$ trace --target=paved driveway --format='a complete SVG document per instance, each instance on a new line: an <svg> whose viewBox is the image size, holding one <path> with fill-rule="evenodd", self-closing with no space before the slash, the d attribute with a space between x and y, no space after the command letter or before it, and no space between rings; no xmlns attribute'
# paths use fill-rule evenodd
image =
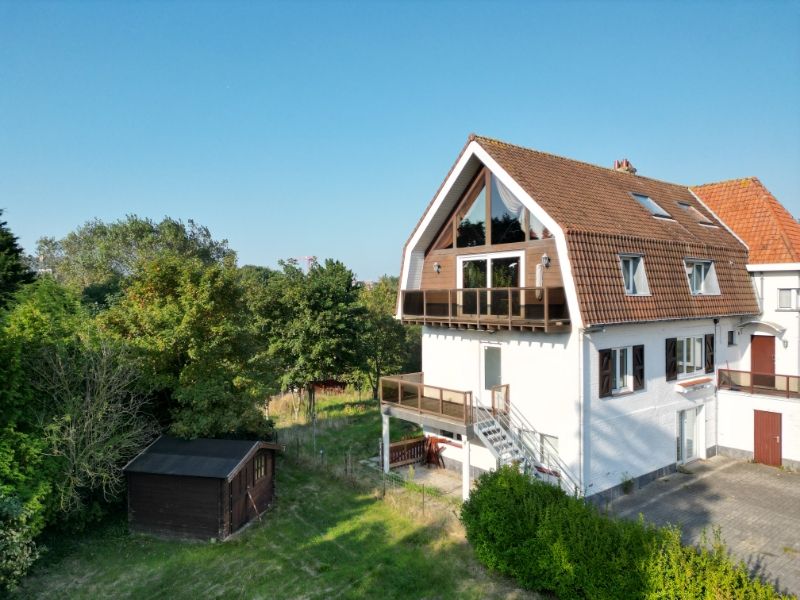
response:
<svg viewBox="0 0 800 600"><path fill-rule="evenodd" d="M610 506L613 513L626 518L637 518L641 512L647 520L659 524L674 523L682 525L685 543L699 543L702 530L720 526L723 538L734 556L745 561L753 572L776 585L782 591L800 595L800 474L717 456L709 460L692 463L688 468L691 474L676 473L658 480L630 495L621 497Z"/></svg>

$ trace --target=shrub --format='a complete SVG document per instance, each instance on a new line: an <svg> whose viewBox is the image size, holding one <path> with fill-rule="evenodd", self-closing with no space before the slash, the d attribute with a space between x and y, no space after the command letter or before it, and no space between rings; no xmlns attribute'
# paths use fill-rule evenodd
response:
<svg viewBox="0 0 800 600"><path fill-rule="evenodd" d="M31 509L22 505L16 498L0 494L0 590L9 590L14 588L34 561L38 558L39 552L33 540L34 531L30 521Z"/></svg>
<svg viewBox="0 0 800 600"><path fill-rule="evenodd" d="M491 569L515 579L524 587L532 590L553 592L561 598L780 598L771 586L751 580L744 565L732 563L716 532L711 548L683 547L678 528L659 528L645 523L614 519L601 513L597 508L554 487L531 479L510 467L505 467L480 477L470 498L462 507L461 518L478 559Z"/></svg>

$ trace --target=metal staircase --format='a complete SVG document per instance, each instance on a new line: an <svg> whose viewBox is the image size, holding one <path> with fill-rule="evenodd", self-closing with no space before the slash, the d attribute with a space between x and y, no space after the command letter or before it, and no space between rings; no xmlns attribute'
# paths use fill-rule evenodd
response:
<svg viewBox="0 0 800 600"><path fill-rule="evenodd" d="M497 386L503 390L492 389L492 406L488 407L478 404L474 407L474 430L476 434L497 460L499 465L514 464L523 472L535 478L559 487L571 495L583 495L578 480L569 470L552 444L535 429L519 411L510 406L507 400L508 386ZM496 394L503 395L499 399Z"/></svg>

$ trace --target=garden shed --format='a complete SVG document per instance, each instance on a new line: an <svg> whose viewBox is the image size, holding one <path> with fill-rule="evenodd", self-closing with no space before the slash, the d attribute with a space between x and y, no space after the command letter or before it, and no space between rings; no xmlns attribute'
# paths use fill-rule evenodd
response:
<svg viewBox="0 0 800 600"><path fill-rule="evenodd" d="M162 435L124 467L128 488L128 520L131 531L182 537L225 539L264 512L273 501L277 444L260 441L202 439L184 440Z"/></svg>

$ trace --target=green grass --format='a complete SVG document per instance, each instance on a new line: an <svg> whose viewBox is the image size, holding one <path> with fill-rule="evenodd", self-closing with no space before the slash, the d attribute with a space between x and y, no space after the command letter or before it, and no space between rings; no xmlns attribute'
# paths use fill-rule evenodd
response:
<svg viewBox="0 0 800 600"><path fill-rule="evenodd" d="M124 515L117 515L92 531L74 538L59 538L11 598L165 598L198 600L208 598L528 598L532 595L518 590L512 583L487 573L475 560L455 517L431 511L424 518L408 508L407 492L400 491L381 500L372 492L326 474L322 469L286 454L277 465L277 498L273 510L232 540L222 543L171 541L128 533ZM348 447L359 458L377 453L380 419L375 403L360 405L347 397L322 401L317 443L338 460L343 459ZM301 434L303 427L278 419L279 428ZM445 506L444 511L456 512L456 507Z"/></svg>
<svg viewBox="0 0 800 600"><path fill-rule="evenodd" d="M37 565L14 596L18 598L189 598L195 600L202 598L448 598L528 597L504 581L489 575L473 560L471 550L461 536L441 523L419 524L402 515L392 504L318 472L310 472L285 460L278 465L278 499L274 510L235 539L222 543L166 541L140 535L128 535L123 517L117 517L94 532L72 541L65 541Z"/></svg>

